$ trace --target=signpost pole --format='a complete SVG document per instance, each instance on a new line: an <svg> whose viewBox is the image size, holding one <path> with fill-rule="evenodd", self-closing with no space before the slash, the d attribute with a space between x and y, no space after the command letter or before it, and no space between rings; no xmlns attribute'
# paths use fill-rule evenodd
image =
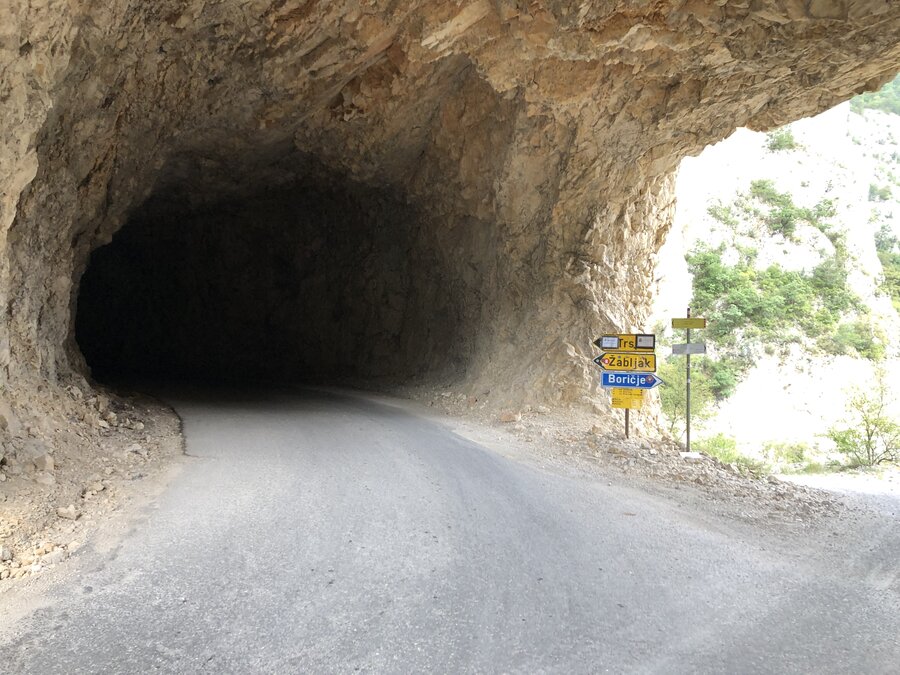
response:
<svg viewBox="0 0 900 675"><path fill-rule="evenodd" d="M691 452L691 356L689 350L686 356L686 451ZM686 332L686 342L690 345L691 329L687 327ZM686 315L689 319L691 315L691 310L688 306Z"/></svg>
<svg viewBox="0 0 900 675"><path fill-rule="evenodd" d="M629 435L630 429L629 430L630 416L630 409L626 407L625 412L625 436L626 440L629 439Z"/></svg>

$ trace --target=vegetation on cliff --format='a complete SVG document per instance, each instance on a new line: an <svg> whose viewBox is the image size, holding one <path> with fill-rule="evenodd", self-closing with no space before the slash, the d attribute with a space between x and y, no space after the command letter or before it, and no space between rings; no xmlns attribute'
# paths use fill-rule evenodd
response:
<svg viewBox="0 0 900 675"><path fill-rule="evenodd" d="M851 111L859 113L866 109L878 110L900 115L900 75L899 75L877 92L869 92L856 97L851 100Z"/></svg>

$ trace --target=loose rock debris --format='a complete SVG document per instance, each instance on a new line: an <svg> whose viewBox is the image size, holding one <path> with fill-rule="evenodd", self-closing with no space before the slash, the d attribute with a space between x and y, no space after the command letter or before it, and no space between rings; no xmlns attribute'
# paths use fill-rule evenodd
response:
<svg viewBox="0 0 900 675"><path fill-rule="evenodd" d="M155 473L181 453L180 421L171 409L147 397L119 397L103 392L94 392L85 382L62 387L48 387L42 396L25 401L18 399L16 405L0 400L0 569L0 581L25 577L61 562L77 550L108 515L122 506L130 494L122 487L136 476Z"/></svg>

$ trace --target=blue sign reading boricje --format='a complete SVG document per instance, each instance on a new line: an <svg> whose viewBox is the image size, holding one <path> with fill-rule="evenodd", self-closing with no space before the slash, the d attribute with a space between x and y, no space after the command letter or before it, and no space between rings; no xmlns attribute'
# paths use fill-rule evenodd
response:
<svg viewBox="0 0 900 675"><path fill-rule="evenodd" d="M646 389L653 389L664 382L659 377L652 373L628 372L602 372L602 377L601 386L607 388Z"/></svg>

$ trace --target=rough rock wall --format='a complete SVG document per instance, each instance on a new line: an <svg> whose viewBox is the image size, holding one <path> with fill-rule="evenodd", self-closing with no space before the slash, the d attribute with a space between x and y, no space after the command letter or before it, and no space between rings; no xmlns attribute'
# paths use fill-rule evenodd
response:
<svg viewBox="0 0 900 675"><path fill-rule="evenodd" d="M355 183L402 195L410 208L427 211L432 243L467 279L464 289L480 289L468 302L463 380L472 390L492 388L507 397L577 402L597 386L584 352L594 334L603 330L643 328L655 255L671 220L673 172L679 160L742 126L767 128L816 112L891 78L900 62L900 5L888 0L646 0L581 2L492 0L454 1L184 0L87 2L46 0L0 4L0 305L0 371L12 389L69 378L85 369L73 337L79 281L93 250L106 243L147 198L183 190L203 208L293 184L308 158Z"/></svg>

